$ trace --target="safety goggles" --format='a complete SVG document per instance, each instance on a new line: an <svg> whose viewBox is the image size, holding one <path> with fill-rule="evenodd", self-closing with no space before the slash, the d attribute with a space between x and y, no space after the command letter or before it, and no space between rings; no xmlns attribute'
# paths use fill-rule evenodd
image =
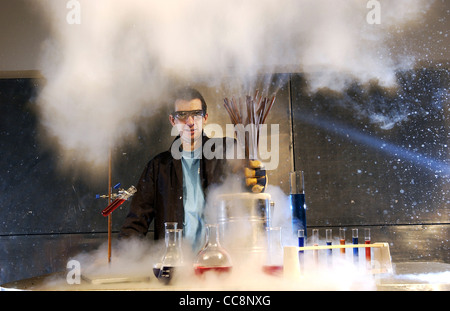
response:
<svg viewBox="0 0 450 311"><path fill-rule="evenodd" d="M172 113L172 115L175 119L176 118L181 121L186 121L189 117L198 118L203 117L204 115L203 110L193 110L191 111L177 111Z"/></svg>

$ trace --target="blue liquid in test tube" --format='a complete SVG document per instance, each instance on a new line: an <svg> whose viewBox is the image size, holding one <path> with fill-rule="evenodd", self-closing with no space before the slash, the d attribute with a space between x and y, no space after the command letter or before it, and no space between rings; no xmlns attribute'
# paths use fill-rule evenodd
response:
<svg viewBox="0 0 450 311"><path fill-rule="evenodd" d="M327 246L331 246L332 244L332 229L326 229L326 244ZM327 249L327 262L329 266L332 266L332 249L330 248L331 249Z"/></svg>
<svg viewBox="0 0 450 311"><path fill-rule="evenodd" d="M326 245L331 246L332 244L332 229L326 229ZM328 256L331 256L332 254L332 249L328 249L327 252Z"/></svg>
<svg viewBox="0 0 450 311"><path fill-rule="evenodd" d="M305 196L304 192L299 194L290 194L290 199L292 215L292 224L293 230L294 232L300 230L300 229L305 230L305 236L306 234L306 221L305 200Z"/></svg>
<svg viewBox="0 0 450 311"><path fill-rule="evenodd" d="M304 247L305 243L304 244L305 240L305 233L303 229L299 229L298 232L298 246L300 247ZM302 250L298 252L302 253L305 251Z"/></svg>
<svg viewBox="0 0 450 311"><path fill-rule="evenodd" d="M295 171L290 173L290 203L292 218L292 224L293 234L297 233L300 229L304 230L304 237L307 237L306 226L306 218L305 201L304 184L303 171Z"/></svg>
<svg viewBox="0 0 450 311"><path fill-rule="evenodd" d="M354 245L358 244L358 229L352 229L352 241ZM359 254L358 252L358 248L353 248L353 252L354 262L357 263L359 259L358 258Z"/></svg>
<svg viewBox="0 0 450 311"><path fill-rule="evenodd" d="M305 245L305 233L303 229L299 229L301 230L298 230L298 246L300 247L304 247ZM305 251L301 250L299 252L299 256L300 270L302 274L304 270L304 268L303 270L304 264L304 252Z"/></svg>

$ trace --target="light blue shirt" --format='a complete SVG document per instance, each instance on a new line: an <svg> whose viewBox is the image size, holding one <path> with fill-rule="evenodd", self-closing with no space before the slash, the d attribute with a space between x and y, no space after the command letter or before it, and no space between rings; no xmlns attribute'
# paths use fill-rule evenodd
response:
<svg viewBox="0 0 450 311"><path fill-rule="evenodd" d="M187 152L183 151L181 161L182 161L183 181L183 190L184 218L183 234L185 239L191 243L193 250L198 250L202 245L205 233L205 226L203 217L205 201L200 176L200 166L201 148L199 148L193 152Z"/></svg>

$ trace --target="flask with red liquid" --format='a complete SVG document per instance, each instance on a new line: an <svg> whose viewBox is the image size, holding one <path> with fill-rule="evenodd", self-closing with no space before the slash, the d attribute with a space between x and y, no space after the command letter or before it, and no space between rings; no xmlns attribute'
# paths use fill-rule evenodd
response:
<svg viewBox="0 0 450 311"><path fill-rule="evenodd" d="M199 252L195 260L194 265L194 271L196 275L201 275L209 271L213 271L219 273L230 272L232 268L232 263L231 258L227 251L221 246L219 239L219 226L216 224L206 224L206 242L203 248Z"/></svg>

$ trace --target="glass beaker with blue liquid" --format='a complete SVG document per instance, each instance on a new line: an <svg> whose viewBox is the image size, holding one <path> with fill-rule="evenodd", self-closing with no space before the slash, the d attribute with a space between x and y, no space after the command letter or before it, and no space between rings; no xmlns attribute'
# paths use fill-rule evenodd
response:
<svg viewBox="0 0 450 311"><path fill-rule="evenodd" d="M306 213L305 204L304 181L304 176L303 171L294 171L290 173L290 200L292 219L292 229L294 234L297 235L298 230L304 230L305 236L306 239Z"/></svg>

